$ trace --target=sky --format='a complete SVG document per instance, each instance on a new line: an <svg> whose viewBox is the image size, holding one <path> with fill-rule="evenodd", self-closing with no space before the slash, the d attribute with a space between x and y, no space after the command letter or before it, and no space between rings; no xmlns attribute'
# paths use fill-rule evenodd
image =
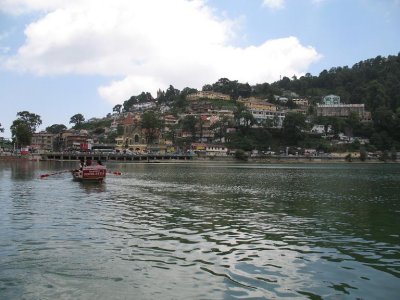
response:
<svg viewBox="0 0 400 300"><path fill-rule="evenodd" d="M397 55L400 51L400 0L167 0L0 0L0 122L5 130L0 137L11 138L10 127L20 111L27 111L40 115L43 122L38 131L54 124L63 124L71 128L70 118L80 112L87 120L94 117L102 117L112 112L113 107L142 92L150 92L155 97L158 89L165 90L171 85L178 89L189 87L200 89L206 84L212 84L222 77L253 85L266 82L271 83L283 77L301 76L308 73L316 76L325 69L341 66L351 66L360 61L378 56Z"/></svg>

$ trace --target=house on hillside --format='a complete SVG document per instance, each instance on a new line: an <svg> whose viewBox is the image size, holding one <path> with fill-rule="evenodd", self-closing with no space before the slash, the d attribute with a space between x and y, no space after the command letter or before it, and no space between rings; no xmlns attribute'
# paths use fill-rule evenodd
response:
<svg viewBox="0 0 400 300"><path fill-rule="evenodd" d="M333 95L328 95L323 98L322 104L318 104L316 109L317 113L317 116L332 117L341 117L348 118L353 112L359 117L361 121L368 122L372 121L371 113L365 110L365 104L341 104L339 96Z"/></svg>
<svg viewBox="0 0 400 300"><path fill-rule="evenodd" d="M272 124L269 126L274 127L281 128L283 124L283 121L285 117L286 113L285 111L279 109L276 105L263 100L252 97L253 98L247 98L239 99L238 102L242 103L252 114L256 121L258 125L265 124Z"/></svg>

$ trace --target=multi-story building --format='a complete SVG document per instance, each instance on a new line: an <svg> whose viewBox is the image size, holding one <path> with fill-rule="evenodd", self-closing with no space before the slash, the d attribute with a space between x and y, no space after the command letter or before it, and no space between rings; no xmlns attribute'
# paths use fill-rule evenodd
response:
<svg viewBox="0 0 400 300"><path fill-rule="evenodd" d="M273 111L277 111L277 107L276 105L263 100L256 98L253 97L249 98L241 98L237 101L245 105L248 109L263 110Z"/></svg>
<svg viewBox="0 0 400 300"><path fill-rule="evenodd" d="M37 133L34 133L32 137L31 146L34 149L41 151L52 151L54 150L54 146L55 138L57 135L45 132L41 132Z"/></svg>
<svg viewBox="0 0 400 300"><path fill-rule="evenodd" d="M275 104L270 103L263 100L251 97L253 98L241 99L237 101L243 103L252 114L258 124L270 124L269 126L278 128L282 127L283 123L286 113L287 112L283 110L279 110Z"/></svg>
<svg viewBox="0 0 400 300"><path fill-rule="evenodd" d="M88 134L86 130L66 130L61 133L60 134L57 140L58 146L61 150L80 150L82 144L87 144L89 139L90 139Z"/></svg>
<svg viewBox="0 0 400 300"><path fill-rule="evenodd" d="M297 98L292 100L296 105L303 107L307 107L309 106L309 102L308 99Z"/></svg>
<svg viewBox="0 0 400 300"><path fill-rule="evenodd" d="M364 104L339 104L329 105L321 104L317 104L317 114L318 116L339 117L349 117L351 113L355 113L361 118L359 119L364 119L364 115L366 115Z"/></svg>
<svg viewBox="0 0 400 300"><path fill-rule="evenodd" d="M341 104L339 96L332 95L328 95L323 98L323 104L317 104L317 116L338 117L349 117L353 113L357 114L361 121L365 121L367 122L371 121L371 113L365 110L365 104Z"/></svg>

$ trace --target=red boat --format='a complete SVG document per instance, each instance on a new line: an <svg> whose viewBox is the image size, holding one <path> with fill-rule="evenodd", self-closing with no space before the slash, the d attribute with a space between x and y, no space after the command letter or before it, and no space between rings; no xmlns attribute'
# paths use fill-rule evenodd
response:
<svg viewBox="0 0 400 300"><path fill-rule="evenodd" d="M98 165L94 166L86 166L80 169L74 170L73 169L72 173L74 180L78 181L91 182L101 182L105 179L107 171L106 167L102 165Z"/></svg>

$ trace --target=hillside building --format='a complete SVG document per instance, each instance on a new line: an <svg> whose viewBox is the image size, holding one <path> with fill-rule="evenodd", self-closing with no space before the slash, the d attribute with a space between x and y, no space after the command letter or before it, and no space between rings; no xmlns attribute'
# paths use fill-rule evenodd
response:
<svg viewBox="0 0 400 300"><path fill-rule="evenodd" d="M194 101L203 99L216 100L222 100L227 101L231 100L230 96L225 94L220 93L211 91L199 91L199 92L187 95L186 98L188 100Z"/></svg>
<svg viewBox="0 0 400 300"><path fill-rule="evenodd" d="M260 99L255 98L250 98L240 99L237 101L243 103L252 114L256 121L259 125L264 124L270 124L271 127L275 127L280 128L282 127L284 118L285 118L286 112L278 109L276 105L265 101Z"/></svg>

